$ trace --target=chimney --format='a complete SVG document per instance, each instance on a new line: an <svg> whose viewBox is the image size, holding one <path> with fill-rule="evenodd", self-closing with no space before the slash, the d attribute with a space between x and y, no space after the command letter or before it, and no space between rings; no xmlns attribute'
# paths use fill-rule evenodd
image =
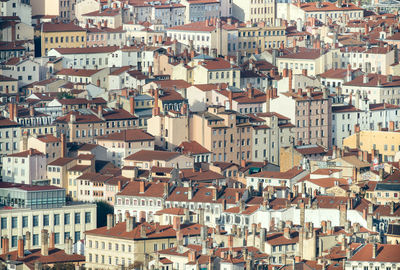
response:
<svg viewBox="0 0 400 270"><path fill-rule="evenodd" d="M32 118L34 115L34 109L33 105L30 105L29 108L29 114Z"/></svg>
<svg viewBox="0 0 400 270"><path fill-rule="evenodd" d="M289 92L292 92L293 87L292 82L293 84L292 80L293 82L293 73L292 69L290 69L288 75L289 79L289 83L288 88Z"/></svg>
<svg viewBox="0 0 400 270"><path fill-rule="evenodd" d="M72 255L73 253L72 240L71 238L68 238L64 241L66 241L65 245L66 243L65 253L68 255Z"/></svg>
<svg viewBox="0 0 400 270"><path fill-rule="evenodd" d="M132 217L128 214L130 213L127 213L126 220L126 232L131 232L133 229L135 225L135 217Z"/></svg>
<svg viewBox="0 0 400 270"><path fill-rule="evenodd" d="M233 92L229 90L228 91L229 105L229 110L232 110L233 108Z"/></svg>
<svg viewBox="0 0 400 270"><path fill-rule="evenodd" d="M395 122L394 121L390 121L389 124L388 130L392 132L395 130Z"/></svg>
<svg viewBox="0 0 400 270"><path fill-rule="evenodd" d="M218 189L214 188L212 190L213 201L217 201L217 190Z"/></svg>
<svg viewBox="0 0 400 270"><path fill-rule="evenodd" d="M28 230L25 235L25 245L27 250L31 249L31 234Z"/></svg>
<svg viewBox="0 0 400 270"><path fill-rule="evenodd" d="M160 114L159 101L159 91L157 88L154 93L154 103L153 112L153 116L156 116Z"/></svg>
<svg viewBox="0 0 400 270"><path fill-rule="evenodd" d="M61 135L61 156L62 158L66 157L66 136L63 132Z"/></svg>
<svg viewBox="0 0 400 270"><path fill-rule="evenodd" d="M113 226L113 214L107 214L107 230L110 230Z"/></svg>
<svg viewBox="0 0 400 270"><path fill-rule="evenodd" d="M9 117L9 119L13 121L15 120L14 109L14 104L12 103L8 103Z"/></svg>
<svg viewBox="0 0 400 270"><path fill-rule="evenodd" d="M98 105L98 117L101 118L103 117L103 109L102 105Z"/></svg>
<svg viewBox="0 0 400 270"><path fill-rule="evenodd" d="M49 247L50 249L54 249L55 247L55 233L53 232L51 232L50 235Z"/></svg>
<svg viewBox="0 0 400 270"><path fill-rule="evenodd" d="M254 91L253 87L250 87L248 90L248 98L251 99L254 97Z"/></svg>
<svg viewBox="0 0 400 270"><path fill-rule="evenodd" d="M48 244L48 231L44 229L41 232L41 255L44 256L48 256L49 253L48 252L49 247Z"/></svg>
<svg viewBox="0 0 400 270"><path fill-rule="evenodd" d="M135 109L135 100L133 96L129 98L130 102L130 112L133 116L134 115Z"/></svg>
<svg viewBox="0 0 400 270"><path fill-rule="evenodd" d="M24 242L22 237L20 237L18 238L17 247L17 257L19 258L23 258L24 256Z"/></svg>
<svg viewBox="0 0 400 270"><path fill-rule="evenodd" d="M144 193L145 191L145 182L144 181L140 181L139 184L139 191L140 193Z"/></svg>
<svg viewBox="0 0 400 270"><path fill-rule="evenodd" d="M286 239L290 239L291 238L290 229L289 227L285 227L284 230L284 236Z"/></svg>
<svg viewBox="0 0 400 270"><path fill-rule="evenodd" d="M5 254L9 252L9 240L7 236L6 235L3 239L2 237L2 254Z"/></svg>
<svg viewBox="0 0 400 270"><path fill-rule="evenodd" d="M303 69L302 72L303 75L306 76L307 76L308 72L307 69Z"/></svg>
<svg viewBox="0 0 400 270"><path fill-rule="evenodd" d="M179 231L180 229L180 217L178 216L174 216L173 219L173 228L175 231Z"/></svg>
<svg viewBox="0 0 400 270"><path fill-rule="evenodd" d="M298 90L297 91L299 96L302 96L303 94L302 92L302 88L298 88Z"/></svg>

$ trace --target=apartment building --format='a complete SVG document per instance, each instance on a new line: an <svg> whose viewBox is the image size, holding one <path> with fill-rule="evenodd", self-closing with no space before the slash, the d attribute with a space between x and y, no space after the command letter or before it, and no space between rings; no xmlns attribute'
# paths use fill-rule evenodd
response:
<svg viewBox="0 0 400 270"><path fill-rule="evenodd" d="M72 204L66 204L65 199L65 191L59 188L44 186L18 185L11 187L2 186L5 188L11 188L16 191L12 195L13 208L3 208L0 210L1 228L1 233L8 236L8 251L16 250L18 237L24 237L25 241L30 243L27 249L40 247L42 242L39 236L41 231L45 229L54 233L55 247L64 249L67 239L71 238L75 244L83 238L83 234L86 230L90 230L96 228L96 214L97 210L96 205L76 203ZM26 200L25 204L21 204L25 196ZM55 195L50 197L48 195Z"/></svg>
<svg viewBox="0 0 400 270"><path fill-rule="evenodd" d="M67 189L68 185L68 173L71 168L77 165L77 161L75 158L61 157L47 164L47 177L50 181L51 185L64 188L65 189Z"/></svg>
<svg viewBox="0 0 400 270"><path fill-rule="evenodd" d="M387 103L391 104L400 105L400 76L384 75L377 74L373 73L369 73L357 77L350 81L345 83L342 88L343 88L342 93L344 94L348 94L360 92L361 96L368 96L368 98L372 104L379 103Z"/></svg>
<svg viewBox="0 0 400 270"><path fill-rule="evenodd" d="M254 26L250 25L246 25L246 27L237 27L238 35L238 43L237 45L238 51L244 52L249 55L271 49L277 49L287 45L286 26L279 26L271 25L261 22ZM271 0L264 0L269 1Z"/></svg>
<svg viewBox="0 0 400 270"><path fill-rule="evenodd" d="M108 9L100 10L102 9L97 10L84 14L80 15L82 16L82 20L85 24L89 24L97 26L99 25L101 26L113 28L117 28L122 26L122 10L118 9L106 8Z"/></svg>
<svg viewBox="0 0 400 270"><path fill-rule="evenodd" d="M0 76L0 94L16 94L18 91L18 81L17 79L1 75Z"/></svg>
<svg viewBox="0 0 400 270"><path fill-rule="evenodd" d="M0 157L2 158L7 155L10 154L15 153L19 151L19 143L21 139L21 125L18 123L9 119L10 118L0 117L0 148L1 152Z"/></svg>
<svg viewBox="0 0 400 270"><path fill-rule="evenodd" d="M316 2L303 3L300 1L290 3L288 11L291 19L296 20L300 19L301 21L306 22L308 18L313 18L317 19L326 24L329 20L336 21L345 18L348 20L359 20L364 18L364 9L357 5L353 3L345 3L341 1L336 2L324 2L320 1Z"/></svg>
<svg viewBox="0 0 400 270"><path fill-rule="evenodd" d="M3 169L2 170L2 178L4 182L9 182L23 184L27 184L31 185L40 183L46 179L46 155L42 153L35 149L30 149L25 151L17 153L10 154L2 158Z"/></svg>
<svg viewBox="0 0 400 270"><path fill-rule="evenodd" d="M254 0L249 0L243 1L237 0L233 0L232 11L232 16L236 18L241 21L255 23L260 22L264 22L268 25L274 25L276 16L276 0L260 0L262 1Z"/></svg>
<svg viewBox="0 0 400 270"><path fill-rule="evenodd" d="M154 166L161 167L168 167L184 169L192 169L194 165L193 157L189 157L181 154L177 152L172 152L153 150L155 151L147 150L141 150L125 158L125 166L135 166L141 169L148 170Z"/></svg>
<svg viewBox="0 0 400 270"><path fill-rule="evenodd" d="M40 31L41 49L41 55L44 56L53 48L69 48L86 47L86 43L87 39L86 30L72 23L53 23L47 22L42 24Z"/></svg>
<svg viewBox="0 0 400 270"><path fill-rule="evenodd" d="M190 127L189 135L190 140L194 140L207 149L213 149L212 161L219 161L239 163L243 160L250 160L252 156L251 146L252 148L252 126L249 122L248 118L239 114L234 111L225 110L225 107L221 106L210 106L206 112L194 114L190 120L189 128Z"/></svg>
<svg viewBox="0 0 400 270"><path fill-rule="evenodd" d="M164 27L172 27L182 25L185 23L185 12L186 8L184 4L178 3L171 3L169 4L153 5L151 14L152 20L159 20L162 25L163 23Z"/></svg>
<svg viewBox="0 0 400 270"><path fill-rule="evenodd" d="M123 219L118 221L126 221L125 213L128 213L138 221L152 221L156 212L163 209L163 207L165 200L169 194L171 188L168 183L159 183L140 181L132 181L127 184L123 190L116 194L115 199L114 213Z"/></svg>
<svg viewBox="0 0 400 270"><path fill-rule="evenodd" d="M282 93L276 98L272 99L270 107L272 111L280 111L286 117L290 118L291 122L296 126L293 130L295 134L296 141L305 144L318 144L326 147L330 147L332 143L332 101L329 97L327 88L321 91L319 91L310 88L305 91L304 92L300 87L297 92L289 91L291 92ZM286 108L286 110L282 112L281 108Z"/></svg>
<svg viewBox="0 0 400 270"><path fill-rule="evenodd" d="M221 4L219 1L213 0L200 1L192 0L184 0L179 3L185 6L185 19L184 23L187 24L192 22L203 21L207 19L216 18L220 17L221 8Z"/></svg>
<svg viewBox="0 0 400 270"><path fill-rule="evenodd" d="M35 82L39 81L43 78L40 73L40 64L37 62L28 58L14 57L7 61L3 62L2 75L18 80L18 87L16 90L19 88Z"/></svg>
<svg viewBox="0 0 400 270"><path fill-rule="evenodd" d="M104 109L100 105L97 109L97 113L92 109L81 109L77 111L72 111L65 115L56 119L55 123L57 127L57 134L66 134L66 138L68 142L94 142L96 137L131 128L136 126L137 117L122 109L112 109L108 108Z"/></svg>
<svg viewBox="0 0 400 270"><path fill-rule="evenodd" d="M17 16L22 20L20 21L28 25L32 25L32 7L29 0L11 0L7 1L2 1L0 5L1 6L0 15L1 16Z"/></svg>
<svg viewBox="0 0 400 270"><path fill-rule="evenodd" d="M154 142L155 138L150 134L140 129L128 129L117 132L96 137L96 142L107 149L107 160L111 161L115 165L119 167L124 165L124 161L126 157L137 152L141 150L154 150Z"/></svg>

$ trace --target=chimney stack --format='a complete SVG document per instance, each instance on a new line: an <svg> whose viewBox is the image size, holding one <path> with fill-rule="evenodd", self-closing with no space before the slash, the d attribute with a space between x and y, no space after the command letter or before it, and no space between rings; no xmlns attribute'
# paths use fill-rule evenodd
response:
<svg viewBox="0 0 400 270"><path fill-rule="evenodd" d="M20 237L18 238L17 247L17 257L19 258L23 258L24 256L24 242L22 237Z"/></svg>
<svg viewBox="0 0 400 270"><path fill-rule="evenodd" d="M66 157L66 136L63 132L61 135L61 156L62 158Z"/></svg>
<svg viewBox="0 0 400 270"><path fill-rule="evenodd" d="M135 100L133 96L132 97L131 96L129 100L130 102L130 112L133 116L134 115L135 109Z"/></svg>
<svg viewBox="0 0 400 270"><path fill-rule="evenodd" d="M107 230L111 229L113 226L113 218L114 218L112 214L107 214Z"/></svg>
<svg viewBox="0 0 400 270"><path fill-rule="evenodd" d="M48 241L48 231L44 229L41 232L41 255L44 256L48 256L48 248L49 250Z"/></svg>

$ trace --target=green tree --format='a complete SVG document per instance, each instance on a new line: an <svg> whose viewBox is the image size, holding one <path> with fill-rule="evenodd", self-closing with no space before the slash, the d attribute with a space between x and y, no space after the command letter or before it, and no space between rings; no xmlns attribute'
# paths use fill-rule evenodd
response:
<svg viewBox="0 0 400 270"><path fill-rule="evenodd" d="M104 201L99 201L101 202L96 202L97 208L97 228L102 227L107 225L107 214L112 214L114 213L114 209L113 206Z"/></svg>
<svg viewBox="0 0 400 270"><path fill-rule="evenodd" d="M72 99L76 98L72 95L66 92L60 92L59 94L58 92L57 98L60 99L65 99L63 98L68 99Z"/></svg>

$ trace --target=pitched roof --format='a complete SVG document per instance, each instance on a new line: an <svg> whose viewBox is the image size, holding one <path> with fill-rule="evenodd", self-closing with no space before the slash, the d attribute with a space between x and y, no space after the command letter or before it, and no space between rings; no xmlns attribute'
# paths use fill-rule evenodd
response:
<svg viewBox="0 0 400 270"><path fill-rule="evenodd" d="M154 136L140 129L129 129L127 130L122 130L122 131L104 135L103 136L99 136L95 139L100 140L114 140L127 142L142 141L150 141L154 140Z"/></svg>
<svg viewBox="0 0 400 270"><path fill-rule="evenodd" d="M84 77L88 77L92 76L102 70L94 69L74 69L70 68L68 69L63 69L56 73L56 75L76 76Z"/></svg>
<svg viewBox="0 0 400 270"><path fill-rule="evenodd" d="M162 160L167 161L172 159L180 155L180 153L174 152L161 151L149 150L141 150L125 158L125 160L145 161Z"/></svg>
<svg viewBox="0 0 400 270"><path fill-rule="evenodd" d="M26 157L39 155L43 156L45 155L41 152L35 149L32 149L31 147L31 149L17 153L7 155L9 156L7 157Z"/></svg>
<svg viewBox="0 0 400 270"><path fill-rule="evenodd" d="M187 142L183 142L178 146L181 150L183 154L200 154L211 153L210 151L195 141L189 141Z"/></svg>
<svg viewBox="0 0 400 270"><path fill-rule="evenodd" d="M0 116L0 128L12 127L16 127L20 126L20 124L7 118Z"/></svg>
<svg viewBox="0 0 400 270"><path fill-rule="evenodd" d="M285 172L275 171L263 171L253 174L252 174L247 177L251 177L270 178L289 179L291 179L298 175L304 171L303 169L296 167L294 167Z"/></svg>
<svg viewBox="0 0 400 270"><path fill-rule="evenodd" d="M42 24L42 31L45 32L73 32L80 31L85 32L87 31L83 28L82 28L79 26L72 23L58 23L46 22Z"/></svg>
<svg viewBox="0 0 400 270"><path fill-rule="evenodd" d="M301 4L300 8L307 12L318 12L339 11L347 11L364 10L352 3L348 3L347 5L343 4L339 7L335 4L337 3L327 2L322 2L320 7L317 7L317 2L310 2L306 3L301 3Z"/></svg>
<svg viewBox="0 0 400 270"><path fill-rule="evenodd" d="M65 55L66 54L82 54L101 53L108 53L113 52L119 49L119 47L117 46L103 46L99 47L93 47L73 48L54 48L54 50L55 50L61 54Z"/></svg>
<svg viewBox="0 0 400 270"><path fill-rule="evenodd" d="M375 244L368 243L353 255L348 261L358 261L377 262L381 262L400 263L400 245L380 244L376 244L376 258L373 257L373 245Z"/></svg>

